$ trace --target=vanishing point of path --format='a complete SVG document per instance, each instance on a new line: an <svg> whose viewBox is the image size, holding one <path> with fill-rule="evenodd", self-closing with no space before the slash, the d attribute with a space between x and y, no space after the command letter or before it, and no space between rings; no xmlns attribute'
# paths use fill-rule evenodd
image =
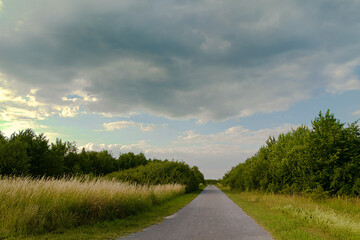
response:
<svg viewBox="0 0 360 240"><path fill-rule="evenodd" d="M271 236L264 230L252 219L247 215L231 200L221 191L214 186L208 186L202 193L189 204L175 214L166 218L164 222L150 227L140 232L128 236L122 239L155 240L229 240L241 239L246 240L272 240Z"/></svg>

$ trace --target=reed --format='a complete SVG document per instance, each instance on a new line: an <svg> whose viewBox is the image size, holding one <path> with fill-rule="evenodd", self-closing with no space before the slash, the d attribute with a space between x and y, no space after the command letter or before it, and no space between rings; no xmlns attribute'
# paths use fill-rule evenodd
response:
<svg viewBox="0 0 360 240"><path fill-rule="evenodd" d="M4 177L0 179L0 239L20 234L36 234L74 227L99 221L121 218L132 215L150 208L176 195L184 193L184 186L177 184L160 185L156 186L139 185L98 178L94 179L84 178L68 178L58 179L48 178L34 179L26 177Z"/></svg>

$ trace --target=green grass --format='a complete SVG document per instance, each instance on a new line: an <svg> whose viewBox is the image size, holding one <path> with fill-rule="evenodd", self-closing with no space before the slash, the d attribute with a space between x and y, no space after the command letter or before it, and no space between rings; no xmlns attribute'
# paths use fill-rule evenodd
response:
<svg viewBox="0 0 360 240"><path fill-rule="evenodd" d="M4 177L0 179L0 239L19 238L19 236L41 234L49 232L64 231L71 228L92 224L101 221L107 221L120 219L150 210L154 207L162 204L179 195L184 195L185 189L182 185L174 184L151 186L144 186L125 183L111 180L101 179L71 178L72 179L48 179L12 178Z"/></svg>
<svg viewBox="0 0 360 240"><path fill-rule="evenodd" d="M360 239L360 198L345 198L345 197L321 199L313 199L308 197L291 195L269 194L254 192L242 192L238 193L230 191L225 188L221 188L225 194L226 194L250 216L254 219L276 239L290 240L295 239L348 239L353 240Z"/></svg>
<svg viewBox="0 0 360 240"><path fill-rule="evenodd" d="M173 214L180 209L184 207L194 199L203 190L204 186L202 189L191 193L178 195L163 203L139 214L121 219L119 219L112 221L99 222L94 224L81 226L79 227L66 230L59 230L51 233L31 236L22 236L13 239L40 240L51 239L58 240L63 239L68 240L72 240L107 239L115 239L133 233L140 231L145 228L163 221L165 217Z"/></svg>

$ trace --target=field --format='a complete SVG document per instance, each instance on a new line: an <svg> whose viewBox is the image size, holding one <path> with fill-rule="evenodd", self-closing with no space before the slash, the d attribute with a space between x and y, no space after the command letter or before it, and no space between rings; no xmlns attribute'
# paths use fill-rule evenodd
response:
<svg viewBox="0 0 360 240"><path fill-rule="evenodd" d="M223 189L226 194L248 214L252 217L269 232L276 239L360 239L360 199L347 197L323 198L318 198L295 195L267 194L255 192L242 192L238 193Z"/></svg>
<svg viewBox="0 0 360 240"><path fill-rule="evenodd" d="M40 179L3 177L0 181L0 239L35 234L40 234L48 232L62 230L86 224L91 224L101 221L120 219L149 209L177 195L185 193L184 186L176 184L161 185L155 186L144 186L101 179L71 178L72 179Z"/></svg>

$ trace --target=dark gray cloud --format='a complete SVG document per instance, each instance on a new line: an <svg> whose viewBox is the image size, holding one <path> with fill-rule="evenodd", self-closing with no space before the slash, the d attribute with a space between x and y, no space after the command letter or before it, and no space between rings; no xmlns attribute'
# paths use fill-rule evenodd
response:
<svg viewBox="0 0 360 240"><path fill-rule="evenodd" d="M36 96L39 101L60 105L67 104L62 99L77 90L96 97L98 101L87 101L84 106L88 111L111 114L117 114L135 110L141 110L164 116L180 118L194 117L203 120L219 120L231 117L248 115L260 111L274 111L286 109L295 102L311 97L321 87L333 92L350 89L347 79L354 76L348 73L341 80L332 73L327 73L328 67L357 66L360 62L357 55L360 49L360 2L356 0L338 1L284 1L280 0L240 1L129 1L109 0L105 1L85 0L78 1L32 0L3 0L3 7L0 11L0 73L4 74L18 92L38 87Z"/></svg>

